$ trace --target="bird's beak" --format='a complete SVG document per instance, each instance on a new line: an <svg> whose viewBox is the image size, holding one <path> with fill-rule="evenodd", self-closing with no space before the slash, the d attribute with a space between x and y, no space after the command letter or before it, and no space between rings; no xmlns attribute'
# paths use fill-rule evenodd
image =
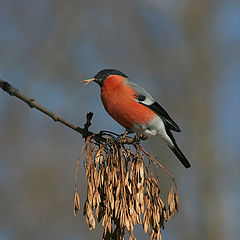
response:
<svg viewBox="0 0 240 240"><path fill-rule="evenodd" d="M95 80L95 78L90 78L92 79L89 79L81 81L81 83L85 84L86 85Z"/></svg>

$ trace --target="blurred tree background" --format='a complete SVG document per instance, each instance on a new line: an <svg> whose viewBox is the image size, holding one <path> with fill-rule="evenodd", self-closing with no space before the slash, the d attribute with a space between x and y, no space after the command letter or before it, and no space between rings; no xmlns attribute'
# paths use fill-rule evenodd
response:
<svg viewBox="0 0 240 240"><path fill-rule="evenodd" d="M175 135L183 151L190 160L192 168L185 170L169 149L156 138L152 138L143 144L147 150L160 156L159 160L175 175L179 186L180 202L180 212L167 225L163 233L163 239L206 240L224 239L233 240L239 238L240 160L239 162L240 109L240 2L236 0L201 1L193 0L135 0L131 1L61 0L1 0L0 5L0 76L28 96L33 97L41 104L72 122L81 126L88 111L95 112L91 131L109 130L121 133L123 129L108 116L101 105L98 86L91 84L84 86L80 85L80 80L92 77L102 68L115 68L122 71L149 91L166 109L182 129L182 133ZM102 227L90 232L82 214L77 217L73 216L74 170L77 158L84 141L79 134L59 124L54 123L51 119L1 91L0 98L0 240L23 239L101 239ZM80 193L81 205L85 200L86 182L82 165ZM139 227L134 233L138 240L148 238ZM161 181L163 194L169 189L168 180L163 177Z"/></svg>

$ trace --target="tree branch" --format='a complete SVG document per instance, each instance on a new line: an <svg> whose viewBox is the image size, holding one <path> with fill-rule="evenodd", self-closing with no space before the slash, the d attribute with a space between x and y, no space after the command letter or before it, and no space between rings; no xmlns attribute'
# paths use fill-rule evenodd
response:
<svg viewBox="0 0 240 240"><path fill-rule="evenodd" d="M11 96L15 96L16 97L27 104L29 107L37 109L51 118L56 122L59 122L81 134L83 138L87 139L87 137L94 135L93 138L97 143L104 142L106 142L106 138L102 137L105 136L111 136L117 143L124 144L134 144L138 142L140 142L140 140L145 140L145 138L140 136L137 139L136 137L132 138L119 136L116 138L111 134L107 131L102 131L99 133L94 133L90 131L89 130L89 129L93 115L93 113L89 112L86 116L86 123L85 123L83 128L77 126L58 115L54 113L48 109L42 106L35 101L35 99L27 97L21 93L18 89L12 86L12 85L5 81L0 78L0 88L1 88Z"/></svg>
<svg viewBox="0 0 240 240"><path fill-rule="evenodd" d="M29 107L34 108L49 116L51 118L56 122L59 122L72 129L76 131L82 135L82 137L86 139L89 135L90 136L94 134L88 130L91 124L91 120L93 115L91 112L87 114L86 118L86 122L84 126L84 128L81 128L68 121L44 107L37 103L34 98L29 98L24 95L17 89L12 86L12 85L5 81L0 78L0 87L11 96L14 96L26 103ZM99 134L95 134L94 138L97 142L101 141L105 141L105 139Z"/></svg>

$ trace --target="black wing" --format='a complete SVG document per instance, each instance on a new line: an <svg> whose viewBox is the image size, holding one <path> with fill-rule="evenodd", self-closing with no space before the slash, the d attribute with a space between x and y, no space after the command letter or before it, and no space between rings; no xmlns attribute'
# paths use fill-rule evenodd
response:
<svg viewBox="0 0 240 240"><path fill-rule="evenodd" d="M160 117L161 117L164 122L168 128L174 131L179 132L181 131L177 124L173 121L167 112L158 104L146 90L139 86L131 80L128 78L126 78L126 83L132 87L136 92L137 101L147 107L154 111Z"/></svg>
<svg viewBox="0 0 240 240"><path fill-rule="evenodd" d="M140 103L144 105L152 110L161 117L162 117L162 118L167 126L168 127L172 130L177 132L181 132L181 131L178 125L173 121L169 115L163 108L164 107L160 107L162 106L156 102L152 103L151 105L147 105L143 103L140 99L139 102Z"/></svg>

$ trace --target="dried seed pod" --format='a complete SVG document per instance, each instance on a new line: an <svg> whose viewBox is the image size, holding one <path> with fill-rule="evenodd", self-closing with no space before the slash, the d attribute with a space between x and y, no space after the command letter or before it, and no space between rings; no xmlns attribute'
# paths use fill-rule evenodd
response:
<svg viewBox="0 0 240 240"><path fill-rule="evenodd" d="M95 229L95 218L94 218L92 209L88 203L87 201L86 204L86 222L89 226L89 228L90 230Z"/></svg>
<svg viewBox="0 0 240 240"><path fill-rule="evenodd" d="M75 217L80 208L80 199L78 191L75 191L74 200L74 215Z"/></svg>
<svg viewBox="0 0 240 240"><path fill-rule="evenodd" d="M176 192L174 195L175 202L176 210L179 211L179 204L178 195Z"/></svg>
<svg viewBox="0 0 240 240"><path fill-rule="evenodd" d="M89 228L90 230L95 229L95 219L93 215L93 214L89 216L88 225L89 223Z"/></svg>
<svg viewBox="0 0 240 240"><path fill-rule="evenodd" d="M127 180L127 184L126 185L128 190L130 194L132 194L132 190L131 185ZM125 180L125 182L126 182L126 181Z"/></svg>
<svg viewBox="0 0 240 240"><path fill-rule="evenodd" d="M143 227L146 234L148 230L149 221L148 218L145 217L143 221Z"/></svg>
<svg viewBox="0 0 240 240"><path fill-rule="evenodd" d="M116 191L116 197L118 197L120 192L121 185L122 184L118 183Z"/></svg>
<svg viewBox="0 0 240 240"><path fill-rule="evenodd" d="M168 207L167 216L168 220L169 220L173 212L173 217L175 213L175 200L173 190L173 186L172 186L168 196Z"/></svg>
<svg viewBox="0 0 240 240"><path fill-rule="evenodd" d="M97 217L98 223L99 223L104 215L104 212L102 207L99 207L99 212Z"/></svg>
<svg viewBox="0 0 240 240"><path fill-rule="evenodd" d="M161 233L160 229L164 227L166 221L172 217L179 208L178 201L178 197L177 193L173 193L172 187L168 195L168 206L167 210L160 196L159 179L155 170L155 162L152 156L148 155L139 145L135 145L135 151L120 144L118 146L112 139L103 145L95 145L93 141L88 139L85 145L86 168L86 174L88 185L87 199L84 205L83 211L90 229L95 229L95 223L94 212L99 223L102 219L102 225L104 229L103 240L124 239L125 230L129 230L129 239L135 239L133 235L133 229L136 224L142 224L144 231L151 235L151 239L161 239ZM75 193L74 200L74 214L76 214L80 207L79 195ZM149 159L149 165L146 164L145 157Z"/></svg>
<svg viewBox="0 0 240 240"><path fill-rule="evenodd" d="M115 211L115 219L118 215L119 209L119 198L117 198L115 202L115 209L114 207Z"/></svg>
<svg viewBox="0 0 240 240"><path fill-rule="evenodd" d="M103 158L103 149L101 148L97 151L95 159L95 162L97 165L100 161L100 164L102 164Z"/></svg>

